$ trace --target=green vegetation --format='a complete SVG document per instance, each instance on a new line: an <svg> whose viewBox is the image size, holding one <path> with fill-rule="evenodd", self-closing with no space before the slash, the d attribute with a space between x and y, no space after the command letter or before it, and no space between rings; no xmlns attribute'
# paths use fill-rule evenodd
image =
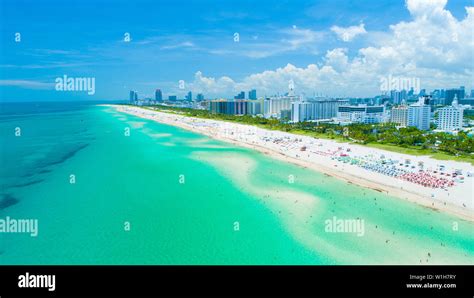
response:
<svg viewBox="0 0 474 298"><path fill-rule="evenodd" d="M425 132L413 127L403 128L397 129L393 123L383 124L352 124L344 126L335 124L323 123L318 124L311 122L289 123L283 123L276 119L268 119L261 117L246 115L237 115L213 114L206 110L199 110L187 108L183 108L159 106L154 106L146 108L171 113L175 113L193 117L226 121L252 125L267 129L283 131L320 138L332 139L341 142L351 142L400 153L404 153L412 155L429 155L437 159L444 160L448 159L469 162L474 164L474 138L463 132L453 135L447 133L433 132Z"/></svg>

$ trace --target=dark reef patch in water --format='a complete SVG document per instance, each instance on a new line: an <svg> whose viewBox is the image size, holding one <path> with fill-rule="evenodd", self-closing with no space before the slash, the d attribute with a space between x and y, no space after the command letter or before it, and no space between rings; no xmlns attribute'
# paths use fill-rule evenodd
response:
<svg viewBox="0 0 474 298"><path fill-rule="evenodd" d="M18 203L20 201L17 199L9 194L3 194L1 199L0 200L0 210L3 210L9 207Z"/></svg>
<svg viewBox="0 0 474 298"><path fill-rule="evenodd" d="M77 147L63 155L58 160L52 161L44 165L44 167L60 164L73 157L75 154L89 145L87 142L86 144L82 144L77 146Z"/></svg>
<svg viewBox="0 0 474 298"><path fill-rule="evenodd" d="M40 180L36 180L23 183L13 185L12 187L23 187L35 184L40 183L44 181L44 179L38 179Z"/></svg>
<svg viewBox="0 0 474 298"><path fill-rule="evenodd" d="M56 155L51 155L46 158L42 159L38 161L31 168L25 169L25 173L19 176L22 178L29 178L41 174L52 172L52 170L47 167L60 164L71 158L75 155L81 150L88 146L90 143L84 143L77 145L73 148L62 155L60 155L57 158Z"/></svg>
<svg viewBox="0 0 474 298"><path fill-rule="evenodd" d="M38 173L33 172L29 172L20 176L23 178L26 178L31 177L37 174Z"/></svg>
<svg viewBox="0 0 474 298"><path fill-rule="evenodd" d="M28 172L19 176L22 178L27 178L27 179L39 174L44 173L51 172L51 170L36 170L37 167L31 167L33 168L28 168L23 170ZM40 167L42 167L41 165Z"/></svg>

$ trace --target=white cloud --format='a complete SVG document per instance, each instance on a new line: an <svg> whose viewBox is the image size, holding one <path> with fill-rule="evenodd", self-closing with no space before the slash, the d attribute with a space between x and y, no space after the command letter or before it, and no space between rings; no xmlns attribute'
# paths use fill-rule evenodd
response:
<svg viewBox="0 0 474 298"><path fill-rule="evenodd" d="M285 30L281 31L289 37L281 40L282 42L289 46L290 49L297 49L303 46L310 45L322 41L324 37L324 32L313 31L309 29L301 29L294 26L291 30Z"/></svg>
<svg viewBox="0 0 474 298"><path fill-rule="evenodd" d="M199 70L195 75L193 83L191 83L191 87L194 92L203 92L207 94L219 95L224 94L235 91L236 83L230 78L226 76L223 76L217 79L211 77L207 77L203 76Z"/></svg>
<svg viewBox="0 0 474 298"><path fill-rule="evenodd" d="M326 32L320 31L315 31L308 29L299 28L293 25L292 27L274 31L276 36L283 36L277 40L265 40L256 36L251 36L251 43L241 39L239 43L234 44L230 47L219 48L218 46L209 49L209 53L219 55L234 56L232 55L242 56L255 59L265 58L288 53L294 51L304 51L312 53L317 52L318 46L325 41Z"/></svg>
<svg viewBox="0 0 474 298"><path fill-rule="evenodd" d="M328 51L326 55L324 60L326 65L331 67L338 72L342 72L347 68L349 64L349 60L347 56L347 49L339 48L337 48L330 51Z"/></svg>
<svg viewBox="0 0 474 298"><path fill-rule="evenodd" d="M349 42L353 40L356 36L368 33L365 29L365 25L362 23L358 26L342 27L336 26L332 26L331 29L339 38L340 39L345 42Z"/></svg>
<svg viewBox="0 0 474 298"><path fill-rule="evenodd" d="M260 95L288 91L288 80L294 80L295 90L310 95L314 92L327 94L333 96L371 96L380 94L380 78L391 75L416 78L420 79L422 89L448 88L465 85L468 89L474 87L473 77L474 67L473 63L474 43L472 32L474 25L474 7L466 7L466 17L459 21L445 8L446 0L408 0L405 4L413 19L392 25L389 32L383 34L376 32L378 39L369 39L371 44L354 52L341 48L330 49L321 60L304 67L299 67L289 64L284 67L250 75L237 82L228 77L216 78L207 78L200 72L196 75L194 85L201 87L200 92L212 95L231 95L237 91L257 88ZM294 28L295 32L292 41L287 42L288 48L309 46L319 39L310 31ZM355 37L358 32L366 32L362 24L349 31L349 40Z"/></svg>
<svg viewBox="0 0 474 298"><path fill-rule="evenodd" d="M406 6L412 16L417 17L423 17L428 16L432 17L438 15L445 15L451 14L444 9L447 3L447 0L406 0Z"/></svg>
<svg viewBox="0 0 474 298"><path fill-rule="evenodd" d="M168 49L185 48L191 48L195 47L195 45L194 43L189 41L185 41L180 43L167 45L161 47L161 49Z"/></svg>
<svg viewBox="0 0 474 298"><path fill-rule="evenodd" d="M0 86L12 86L19 87L27 89L53 89L54 87L54 83L43 82L39 81L27 80L0 80Z"/></svg>

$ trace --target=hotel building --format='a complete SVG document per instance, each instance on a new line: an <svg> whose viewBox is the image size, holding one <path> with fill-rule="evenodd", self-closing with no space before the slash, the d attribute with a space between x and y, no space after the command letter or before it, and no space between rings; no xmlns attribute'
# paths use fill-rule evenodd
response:
<svg viewBox="0 0 474 298"><path fill-rule="evenodd" d="M362 104L356 106L344 105L338 107L337 118L338 122L359 123L363 123L367 124L374 123L383 123L388 121L387 116L384 105L373 106L369 106Z"/></svg>
<svg viewBox="0 0 474 298"><path fill-rule="evenodd" d="M262 114L262 105L261 101L251 100L228 100L222 99L224 100L214 100L209 102L209 111L214 114L219 113L219 114L240 115L255 115Z"/></svg>
<svg viewBox="0 0 474 298"><path fill-rule="evenodd" d="M315 120L328 120L333 118L337 116L338 107L344 105L348 105L348 100L324 99L323 100L309 101L297 101L292 103L291 108L291 122L299 122Z"/></svg>
<svg viewBox="0 0 474 298"><path fill-rule="evenodd" d="M278 97L268 98L263 101L263 113L266 118L274 117L275 118L280 118L282 110L291 110L291 106L292 102L298 101L301 99L297 96L285 96L283 97Z"/></svg>
<svg viewBox="0 0 474 298"><path fill-rule="evenodd" d="M438 109L437 129L444 131L453 131L462 129L463 120L463 116L464 110L458 103L457 96L455 96L452 102L452 105Z"/></svg>
<svg viewBox="0 0 474 298"><path fill-rule="evenodd" d="M431 107L429 105L425 105L423 98L420 98L418 102L409 106L408 109L408 126L416 127L421 130L429 130L430 126Z"/></svg>
<svg viewBox="0 0 474 298"><path fill-rule="evenodd" d="M391 110L390 122L395 123L399 126L404 127L406 127L408 123L408 106L404 105L401 105L397 107L393 107Z"/></svg>

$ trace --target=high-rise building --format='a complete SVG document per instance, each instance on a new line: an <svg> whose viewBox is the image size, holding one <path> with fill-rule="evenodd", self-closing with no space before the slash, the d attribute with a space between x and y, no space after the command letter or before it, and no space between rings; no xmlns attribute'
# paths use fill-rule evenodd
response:
<svg viewBox="0 0 474 298"><path fill-rule="evenodd" d="M185 98L187 101L192 101L192 93L193 92L189 91Z"/></svg>
<svg viewBox="0 0 474 298"><path fill-rule="evenodd" d="M398 124L399 126L406 127L408 123L408 106L404 105L399 105L401 106L393 107L391 111L390 122Z"/></svg>
<svg viewBox="0 0 474 298"><path fill-rule="evenodd" d="M323 100L307 101L298 101L292 102L291 107L291 122L299 122L313 120L323 120L331 119L337 116L338 107L342 105L346 105L350 102L348 100L328 99Z"/></svg>
<svg viewBox="0 0 474 298"><path fill-rule="evenodd" d="M245 93L246 92L242 91L240 93L235 96L234 95L234 99L245 99Z"/></svg>
<svg viewBox="0 0 474 298"><path fill-rule="evenodd" d="M177 101L177 96L175 95L169 95L168 100L171 101Z"/></svg>
<svg viewBox="0 0 474 298"><path fill-rule="evenodd" d="M434 105L434 101L431 95L426 95L422 96L425 106L426 105Z"/></svg>
<svg viewBox="0 0 474 298"><path fill-rule="evenodd" d="M242 100L214 100L209 102L209 111L212 113L226 114L235 115L242 115L249 114L248 107L248 101Z"/></svg>
<svg viewBox="0 0 474 298"><path fill-rule="evenodd" d="M199 101L203 101L204 99L204 95L202 93L198 93L196 97L196 100Z"/></svg>
<svg viewBox="0 0 474 298"><path fill-rule="evenodd" d="M160 102L162 102L163 101L162 92L160 89L156 89L155 92L155 101Z"/></svg>
<svg viewBox="0 0 474 298"><path fill-rule="evenodd" d="M435 99L439 99L440 97L440 90L436 89L434 90L430 93L434 100Z"/></svg>
<svg viewBox="0 0 474 298"><path fill-rule="evenodd" d="M470 97L472 98L465 98L461 100L458 101L459 104L466 105L471 105L469 106L474 107L474 98Z"/></svg>
<svg viewBox="0 0 474 298"><path fill-rule="evenodd" d="M135 91L134 94L135 101L138 101L138 92Z"/></svg>
<svg viewBox="0 0 474 298"><path fill-rule="evenodd" d="M249 91L248 94L248 99L252 100L256 100L257 98L257 96L256 89L253 89Z"/></svg>
<svg viewBox="0 0 474 298"><path fill-rule="evenodd" d="M135 96L135 91L131 90L130 89L129 101L130 103L134 103L135 99L136 101Z"/></svg>
<svg viewBox="0 0 474 298"><path fill-rule="evenodd" d="M462 128L463 120L463 116L464 110L458 103L457 96L455 95L451 106L449 106L438 109L437 129L444 131L450 131L459 130Z"/></svg>
<svg viewBox="0 0 474 298"><path fill-rule="evenodd" d="M407 94L406 90L397 91L395 90L391 90L391 102L394 104L398 105L407 100Z"/></svg>
<svg viewBox="0 0 474 298"><path fill-rule="evenodd" d="M465 90L463 86L459 87L461 88L447 89L445 92L445 105L451 105L455 96L456 96L458 100L464 99L465 95Z"/></svg>
<svg viewBox="0 0 474 298"><path fill-rule="evenodd" d="M430 126L431 108L429 105L424 105L424 99L420 98L418 102L409 106L408 109L408 126L416 127L421 130L429 130Z"/></svg>
<svg viewBox="0 0 474 298"><path fill-rule="evenodd" d="M284 110L290 110L291 108L291 103L300 100L300 98L296 96L285 96L283 97L276 97L268 98L263 101L263 113L266 118L272 117L279 118L281 115L281 111Z"/></svg>
<svg viewBox="0 0 474 298"><path fill-rule="evenodd" d="M261 100L248 100L247 103L247 114L252 115L256 115L263 114L263 101Z"/></svg>
<svg viewBox="0 0 474 298"><path fill-rule="evenodd" d="M387 115L384 105L374 106L369 106L365 104L361 104L356 106L346 105L339 106L337 114L337 120L343 122L349 122L364 123L368 124L373 123L382 123L387 122Z"/></svg>
<svg viewBox="0 0 474 298"><path fill-rule="evenodd" d="M441 89L440 92L440 96L439 94L440 98L445 99L446 95L446 93L445 89Z"/></svg>
<svg viewBox="0 0 474 298"><path fill-rule="evenodd" d="M291 116L292 114L291 121L294 122L301 122L310 120L314 120L315 116L315 114L313 110L314 106L313 104L309 102L297 101L291 103Z"/></svg>

